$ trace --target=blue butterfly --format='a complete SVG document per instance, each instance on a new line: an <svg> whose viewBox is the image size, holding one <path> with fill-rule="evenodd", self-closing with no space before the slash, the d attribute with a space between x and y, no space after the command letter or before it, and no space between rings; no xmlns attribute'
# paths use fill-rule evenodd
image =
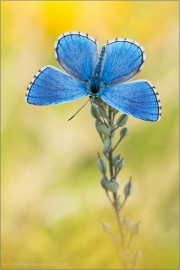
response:
<svg viewBox="0 0 180 270"><path fill-rule="evenodd" d="M54 67L50 66L46 66L40 69L33 78L27 89L26 96L26 100L29 104L40 105L48 105L68 102L76 100L89 95L93 102L98 96L110 106L127 114L143 120L152 121L156 121L160 120L162 110L159 96L154 86L149 82L145 80L139 80L127 83L134 76L142 69L145 58L145 51L143 47L135 41L125 38L117 38L106 43L98 54L98 44L95 38L81 32L73 31L61 34L55 42L55 56L59 64L66 72L65 73Z"/></svg>

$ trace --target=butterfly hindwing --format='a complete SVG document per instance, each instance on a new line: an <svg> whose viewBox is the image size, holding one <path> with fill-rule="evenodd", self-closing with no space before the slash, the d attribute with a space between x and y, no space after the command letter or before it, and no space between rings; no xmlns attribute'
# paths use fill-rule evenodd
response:
<svg viewBox="0 0 180 270"><path fill-rule="evenodd" d="M159 96L154 86L148 81L143 80L141 81L136 81L128 83L114 85L105 87L103 92L100 96L105 102L114 108L128 114L140 119L148 121L156 121L160 120L161 116L161 105L160 101Z"/></svg>
<svg viewBox="0 0 180 270"><path fill-rule="evenodd" d="M60 65L66 72L75 77L83 81L85 81L89 80L92 76L92 74L95 62L97 58L98 49L97 48L97 43L95 39L86 34L80 32L72 31L70 32L65 33L58 37L57 41L55 43L55 56L57 60Z"/></svg>
<svg viewBox="0 0 180 270"><path fill-rule="evenodd" d="M118 38L113 40L106 43L105 46L105 58L104 67L103 71L102 78L103 83L110 85L124 82L130 79L136 75L142 68L143 64L145 60L145 51L143 47L138 43L135 41L128 39L124 39Z"/></svg>
<svg viewBox="0 0 180 270"><path fill-rule="evenodd" d="M31 104L38 105L49 105L54 104L63 103L76 100L83 97L87 95L84 83L83 83L53 67L49 66L45 66L35 75L28 88L26 94L26 101Z"/></svg>

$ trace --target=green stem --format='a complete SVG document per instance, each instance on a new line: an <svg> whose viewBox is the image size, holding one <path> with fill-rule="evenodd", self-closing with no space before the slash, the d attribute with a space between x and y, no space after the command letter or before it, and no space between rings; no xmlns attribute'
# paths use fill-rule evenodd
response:
<svg viewBox="0 0 180 270"><path fill-rule="evenodd" d="M110 176L111 181L113 178L113 174L114 176L113 171L112 156L112 147L109 152L109 162ZM113 125L113 116L112 118L113 115L111 109L110 105L109 107L108 105L109 109L108 111L109 115L109 123L112 128ZM111 133L110 135L110 140L111 138Z"/></svg>
<svg viewBox="0 0 180 270"><path fill-rule="evenodd" d="M113 132L119 128L119 126L115 127L112 131Z"/></svg>
<svg viewBox="0 0 180 270"><path fill-rule="evenodd" d="M125 248L124 245L125 247L124 238L124 237L121 224L119 212L117 204L117 193L113 193L114 200L114 204L115 212L118 224L120 234L122 241L122 245L123 249Z"/></svg>
<svg viewBox="0 0 180 270"><path fill-rule="evenodd" d="M115 174L115 180L118 174L121 170L122 169L118 169Z"/></svg>
<svg viewBox="0 0 180 270"><path fill-rule="evenodd" d="M114 207L114 204L110 197L110 196L107 190L106 191L107 196L113 207Z"/></svg>
<svg viewBox="0 0 180 270"><path fill-rule="evenodd" d="M131 234L128 245L127 244L127 249L129 249L133 236L132 234Z"/></svg>
<svg viewBox="0 0 180 270"><path fill-rule="evenodd" d="M125 197L121 206L119 210L120 211L124 205L126 201L128 196L125 196Z"/></svg>
<svg viewBox="0 0 180 270"><path fill-rule="evenodd" d="M121 236L123 249L124 249L124 237L121 224L119 212L117 202L117 193L113 193L114 202L113 203L114 207L117 220L120 236ZM112 154L113 150L111 149L109 152L109 163L110 175L112 181L113 178L113 171ZM109 111L108 109L109 116L108 114L109 118L109 122L111 126L112 127L113 127L114 117L111 110L111 108L109 105Z"/></svg>
<svg viewBox="0 0 180 270"><path fill-rule="evenodd" d="M112 150L113 151L114 151L121 141L122 139L122 137L121 137L116 144Z"/></svg>

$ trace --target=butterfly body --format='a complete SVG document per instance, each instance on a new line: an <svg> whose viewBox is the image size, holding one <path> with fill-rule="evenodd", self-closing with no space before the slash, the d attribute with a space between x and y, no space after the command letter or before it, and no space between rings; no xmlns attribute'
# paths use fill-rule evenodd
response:
<svg viewBox="0 0 180 270"><path fill-rule="evenodd" d="M89 95L92 101L98 97L102 93L104 85L101 80L101 76L103 67L103 53L102 49L94 65L94 68L92 72L92 76L90 80L85 83L86 85L87 92Z"/></svg>
<svg viewBox="0 0 180 270"><path fill-rule="evenodd" d="M66 73L53 67L49 66L43 67L34 77L27 90L26 97L26 101L31 104L38 105L47 105L63 103L76 100L89 95L93 101L98 96L108 104L113 107L137 118L149 121L158 121L161 116L161 106L159 96L154 86L146 80L142 80L126 83L141 70L145 59L145 52L143 47L138 43L129 39L123 39L117 38L106 43L98 54L98 45L96 40L88 35L83 33L74 31L65 33L60 36L55 43L55 56L60 66L64 69Z"/></svg>

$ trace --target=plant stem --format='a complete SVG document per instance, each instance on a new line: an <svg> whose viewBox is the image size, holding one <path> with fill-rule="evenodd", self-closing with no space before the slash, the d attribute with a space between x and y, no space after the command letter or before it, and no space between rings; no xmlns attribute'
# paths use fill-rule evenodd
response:
<svg viewBox="0 0 180 270"><path fill-rule="evenodd" d="M121 141L122 139L122 138L121 136L120 138L112 150L113 152Z"/></svg>
<svg viewBox="0 0 180 270"><path fill-rule="evenodd" d="M119 210L120 211L124 205L126 201L127 197L126 195L121 206Z"/></svg>
<svg viewBox="0 0 180 270"><path fill-rule="evenodd" d="M119 231L120 235L122 239L122 244L124 250L124 237L121 225L120 216L117 203L117 193L113 193L114 202L113 203L114 207L117 220ZM109 161L110 177L112 181L113 178L113 171L112 154L113 150L111 149L110 148L109 155ZM108 114L110 115L108 115L110 122L111 127L113 127L114 118L112 112L111 108L112 107L108 106L109 107Z"/></svg>
<svg viewBox="0 0 180 270"><path fill-rule="evenodd" d="M124 250L124 243L125 245L124 241L124 237L121 224L119 211L117 205L117 193L113 193L114 200L114 204L115 212L116 216L119 229L120 234L122 241L122 246Z"/></svg>
<svg viewBox="0 0 180 270"><path fill-rule="evenodd" d="M129 248L133 237L133 235L131 234L128 245L127 246L127 250Z"/></svg>
<svg viewBox="0 0 180 270"><path fill-rule="evenodd" d="M112 157L112 147L109 152L109 162L110 176L111 181L113 178L113 172ZM109 109L108 111L109 115L110 122L111 128L113 126L113 122L112 115L111 107L109 106L108 105ZM111 133L110 135L110 140L111 138Z"/></svg>
<svg viewBox="0 0 180 270"><path fill-rule="evenodd" d="M119 128L119 126L115 127L112 131L113 132Z"/></svg>
<svg viewBox="0 0 180 270"><path fill-rule="evenodd" d="M110 196L107 190L106 191L107 196L113 207L114 209L114 204L110 197Z"/></svg>

